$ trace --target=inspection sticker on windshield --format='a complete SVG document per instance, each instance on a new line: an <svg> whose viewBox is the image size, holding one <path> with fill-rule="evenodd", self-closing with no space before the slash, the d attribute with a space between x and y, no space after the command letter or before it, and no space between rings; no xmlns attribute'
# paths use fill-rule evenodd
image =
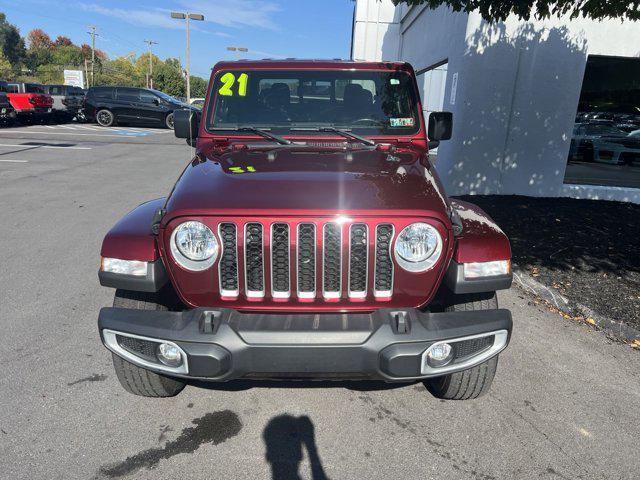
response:
<svg viewBox="0 0 640 480"><path fill-rule="evenodd" d="M410 127L414 126L414 118L410 117L406 118L390 118L390 126L393 127Z"/></svg>

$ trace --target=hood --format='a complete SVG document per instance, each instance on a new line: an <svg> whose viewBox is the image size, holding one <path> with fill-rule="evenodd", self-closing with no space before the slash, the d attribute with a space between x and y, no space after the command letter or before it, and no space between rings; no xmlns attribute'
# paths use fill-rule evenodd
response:
<svg viewBox="0 0 640 480"><path fill-rule="evenodd" d="M215 152L212 148L202 150L186 168L167 201L167 220L176 216L217 214L242 215L327 215L348 214L371 215L425 215L439 218L447 224L447 202L435 174L420 162L421 151L399 149L395 152L389 153L374 149L357 147L352 149L305 146L299 147L274 147L274 143L267 143L263 148L254 146L236 151Z"/></svg>

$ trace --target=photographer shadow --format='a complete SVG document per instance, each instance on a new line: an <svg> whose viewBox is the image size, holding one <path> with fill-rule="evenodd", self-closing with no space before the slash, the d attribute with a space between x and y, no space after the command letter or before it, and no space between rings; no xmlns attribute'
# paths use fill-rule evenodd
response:
<svg viewBox="0 0 640 480"><path fill-rule="evenodd" d="M285 413L271 419L263 431L263 438L266 448L265 458L271 466L273 480L298 480L302 478L299 473L299 468L304 456L302 448L306 449L311 470L311 479L316 480L328 480L323 468L318 452L315 440L314 425L308 416L295 417Z"/></svg>

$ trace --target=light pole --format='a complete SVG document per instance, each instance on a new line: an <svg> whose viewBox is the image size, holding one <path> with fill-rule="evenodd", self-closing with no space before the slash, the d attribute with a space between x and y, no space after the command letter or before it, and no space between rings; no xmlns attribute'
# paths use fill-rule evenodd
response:
<svg viewBox="0 0 640 480"><path fill-rule="evenodd" d="M151 40L144 40L144 42L148 44L149 54L149 75L147 84L148 88L154 89L153 88L153 80L152 75L153 71L152 66L152 45L157 44L158 44L158 42Z"/></svg>
<svg viewBox="0 0 640 480"><path fill-rule="evenodd" d="M189 20L204 21L204 15L185 12L171 12L171 18L178 19L186 19L186 57L185 61L186 91L187 103L190 103L190 77L189 68L190 70L189 55L190 40L189 33Z"/></svg>
<svg viewBox="0 0 640 480"><path fill-rule="evenodd" d="M234 53L237 61L238 59L239 61L239 53L237 52L241 52L245 53L248 52L248 48L244 47L241 47L229 46L225 48L229 51L235 52Z"/></svg>
<svg viewBox="0 0 640 480"><path fill-rule="evenodd" d="M92 30L90 32L86 32L91 36L91 86L94 86L94 74L95 54L95 37L99 35L96 32L97 27L95 26L90 26L88 27Z"/></svg>

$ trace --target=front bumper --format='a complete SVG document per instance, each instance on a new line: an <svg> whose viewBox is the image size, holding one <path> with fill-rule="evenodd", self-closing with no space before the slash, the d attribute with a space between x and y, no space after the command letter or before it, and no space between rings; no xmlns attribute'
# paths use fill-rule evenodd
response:
<svg viewBox="0 0 640 480"><path fill-rule="evenodd" d="M240 378L374 379L392 382L421 379L467 369L496 355L507 346L512 328L511 313L506 309L462 312L428 313L414 309L394 310L379 310L372 313L298 314L248 314L229 309L199 308L183 312L149 311L108 307L101 309L98 322L102 340L106 347L132 363L170 376L216 381L225 381ZM179 368L165 366L147 355L142 356L118 343L125 337L138 339L151 344L167 341L178 346L186 358ZM465 354L445 367L433 368L426 365L425 352L433 343L447 341L458 346ZM483 349L469 356L469 342L478 338L489 340L492 335L494 343L483 342Z"/></svg>

